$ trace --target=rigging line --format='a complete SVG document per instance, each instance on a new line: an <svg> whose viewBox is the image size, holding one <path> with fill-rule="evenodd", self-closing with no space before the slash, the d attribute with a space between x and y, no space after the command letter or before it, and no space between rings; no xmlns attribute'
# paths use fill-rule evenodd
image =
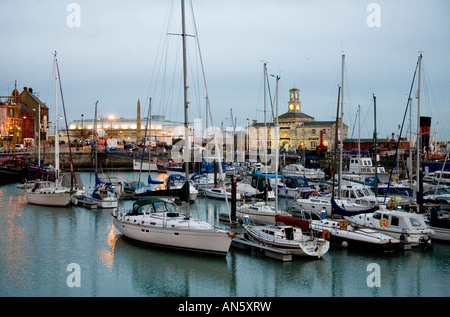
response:
<svg viewBox="0 0 450 317"><path fill-rule="evenodd" d="M417 62L410 88L410 90L406 107L404 114L402 123L396 148L396 152L395 153L394 158L389 176L388 184L386 192L385 191L384 201L385 203L387 196L387 194L389 191L392 175L396 162L398 149L400 141L404 123L406 115L408 111L408 107L410 106L410 102L412 91L413 91L415 78L419 64L420 56ZM418 182L419 178L418 176L420 172L416 171L416 178ZM419 146L418 142L417 141L417 146Z"/></svg>
<svg viewBox="0 0 450 317"><path fill-rule="evenodd" d="M59 65L57 59L56 60L56 69L57 71L59 84L61 97L64 115L65 122L66 126L66 131L68 139L69 149L70 164L71 172L71 190L73 187L73 181L75 181L75 185L77 185L77 183L74 172L73 161L72 152L70 144L70 137L68 128L66 112L63 95L61 80L59 69ZM55 131L56 134L59 131Z"/></svg>
<svg viewBox="0 0 450 317"><path fill-rule="evenodd" d="M431 88L430 81L428 74L428 72L426 66L426 62L422 62L422 68L424 76L424 91L428 101L428 103L432 105L437 114L437 117L440 118L441 116L439 112L433 91ZM447 139L444 134L444 138L442 138L442 140L446 140ZM439 129L438 132L444 132L443 130ZM433 100L430 100L430 96L431 98ZM432 111L431 108L430 111Z"/></svg>
<svg viewBox="0 0 450 317"><path fill-rule="evenodd" d="M189 1L191 9L194 28L197 41L197 45L202 68L202 72L206 94L206 101L209 112L211 125L214 127L214 123L211 108L209 97L204 69L203 59L202 58L200 46L198 33L195 19L194 15L194 11L192 1ZM221 151L216 151L218 159L219 173L220 177L222 181L222 185L225 190L224 177L224 173L222 169L222 162ZM227 195L225 191L225 199L226 205L228 211L230 224L232 223L231 214ZM214 144L216 149L220 149L219 148L217 140L216 133L214 133Z"/></svg>
<svg viewBox="0 0 450 317"><path fill-rule="evenodd" d="M158 83L159 74L161 69L163 53L167 43L167 38L164 32L162 32L159 40L157 52L153 69L151 74L150 81L147 92L147 97L151 96L150 92L153 82L155 76L156 74L156 80ZM173 2L169 2L166 13L165 18L163 25L163 29L168 29L172 15L173 9ZM156 83L153 93L154 96L155 92L157 84Z"/></svg>

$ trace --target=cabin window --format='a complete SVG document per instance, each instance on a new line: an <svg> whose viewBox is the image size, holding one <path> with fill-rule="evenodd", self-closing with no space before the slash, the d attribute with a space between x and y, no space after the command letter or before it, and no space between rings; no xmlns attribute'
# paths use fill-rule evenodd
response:
<svg viewBox="0 0 450 317"><path fill-rule="evenodd" d="M374 213L373 218L376 219L381 219L381 214L379 213Z"/></svg>
<svg viewBox="0 0 450 317"><path fill-rule="evenodd" d="M420 227L421 225L420 220L417 218L409 218L410 222L413 227Z"/></svg>
<svg viewBox="0 0 450 317"><path fill-rule="evenodd" d="M169 203L165 203L165 206L168 212L172 212L176 210L175 209L173 205Z"/></svg>
<svg viewBox="0 0 450 317"><path fill-rule="evenodd" d="M164 204L162 203L154 203L153 205L156 212L162 212L166 211L164 209Z"/></svg>
<svg viewBox="0 0 450 317"><path fill-rule="evenodd" d="M391 224L389 225L394 226L398 226L399 224L399 218L395 216L392 216L391 220Z"/></svg>

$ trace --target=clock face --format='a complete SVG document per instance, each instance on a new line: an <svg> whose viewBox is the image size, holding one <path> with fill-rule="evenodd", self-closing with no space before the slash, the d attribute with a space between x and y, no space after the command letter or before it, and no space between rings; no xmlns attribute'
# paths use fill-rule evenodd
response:
<svg viewBox="0 0 450 317"><path fill-rule="evenodd" d="M299 111L300 109L300 105L296 105L296 110Z"/></svg>
<svg viewBox="0 0 450 317"><path fill-rule="evenodd" d="M289 109L292 110L294 109L294 105L293 104L289 104Z"/></svg>

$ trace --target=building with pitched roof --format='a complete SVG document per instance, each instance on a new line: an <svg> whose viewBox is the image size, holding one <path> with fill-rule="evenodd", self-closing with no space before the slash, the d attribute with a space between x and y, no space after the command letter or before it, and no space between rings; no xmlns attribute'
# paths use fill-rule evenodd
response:
<svg viewBox="0 0 450 317"><path fill-rule="evenodd" d="M0 140L1 146L11 146L15 144L23 144L33 140L37 140L38 131L41 130L41 140L46 140L48 133L48 107L34 94L32 88L24 87L20 95L15 83L15 87L10 96L1 96L0 98L6 98L6 101L0 101L0 130L1 138ZM39 122L41 127L39 130ZM39 114L41 119L39 120Z"/></svg>

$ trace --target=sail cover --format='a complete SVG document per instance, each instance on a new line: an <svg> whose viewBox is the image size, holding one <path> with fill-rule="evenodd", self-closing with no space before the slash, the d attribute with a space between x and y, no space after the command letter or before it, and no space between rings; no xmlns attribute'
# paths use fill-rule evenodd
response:
<svg viewBox="0 0 450 317"><path fill-rule="evenodd" d="M284 223L286 225L302 228L300 229L304 230L308 230L309 228L309 221L307 220L297 219L289 217L278 215L275 216L275 221L278 222Z"/></svg>

